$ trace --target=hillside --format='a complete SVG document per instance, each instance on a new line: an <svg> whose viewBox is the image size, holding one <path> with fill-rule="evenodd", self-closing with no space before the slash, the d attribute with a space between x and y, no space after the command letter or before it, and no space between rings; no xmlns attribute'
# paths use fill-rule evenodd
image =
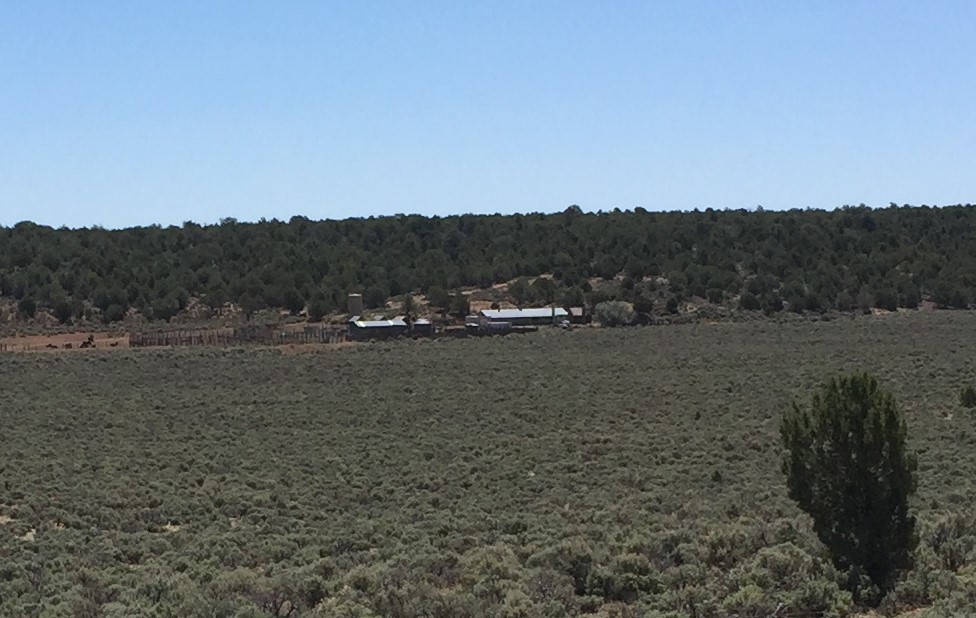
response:
<svg viewBox="0 0 976 618"><path fill-rule="evenodd" d="M166 321L189 309L217 312L231 304L248 315L269 307L317 317L342 309L347 292L362 291L367 306L382 306L390 297L422 292L434 307L451 308L453 294L462 287L487 288L497 283L515 280L509 291L514 301L526 304L594 304L609 297L635 303L647 312L671 312L685 298L763 312L914 308L924 299L946 308L968 308L976 295L976 210L969 205L939 208L895 206L880 210L849 206L838 210L650 212L643 210L588 214L573 206L560 214L426 217L416 215L314 222L305 218L244 224L228 218L215 225L153 226L120 230L47 228L26 222L0 229L0 294L22 319L46 309L64 323L86 319L113 323L133 314ZM594 291L593 278L614 282ZM529 278L545 273L553 276L530 283Z"/></svg>

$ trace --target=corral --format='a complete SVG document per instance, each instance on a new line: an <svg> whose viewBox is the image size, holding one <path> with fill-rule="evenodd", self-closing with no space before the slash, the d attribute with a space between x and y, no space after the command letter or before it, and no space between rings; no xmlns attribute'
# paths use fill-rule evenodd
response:
<svg viewBox="0 0 976 618"><path fill-rule="evenodd" d="M215 328L172 328L155 330L147 329L128 332L84 332L42 335L0 337L0 352L48 351L93 348L125 349L129 348L209 346L229 347L250 345L267 346L317 344L341 344L349 341L360 342L408 337L456 337L460 336L506 334L510 332L534 332L539 327L526 324L553 325L553 315L564 320L568 313L562 309L543 308L526 310L502 310L499 315L516 316L515 322L481 316L466 328L437 327L431 320L424 318L411 319L408 323L402 316L391 319L363 319L357 315L348 319L345 327L333 324L248 324Z"/></svg>

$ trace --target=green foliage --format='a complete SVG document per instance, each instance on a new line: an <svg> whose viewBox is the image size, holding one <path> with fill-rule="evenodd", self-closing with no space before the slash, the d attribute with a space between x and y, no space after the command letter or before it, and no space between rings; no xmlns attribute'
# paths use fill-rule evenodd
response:
<svg viewBox="0 0 976 618"><path fill-rule="evenodd" d="M594 311L594 317L601 325L610 327L625 326L631 323L634 317L634 312L629 304L621 301L604 301L595 306Z"/></svg>
<svg viewBox="0 0 976 618"><path fill-rule="evenodd" d="M470 304L468 296L462 293L458 292L451 297L450 304L450 312L457 318L462 319L470 313Z"/></svg>
<svg viewBox="0 0 976 618"><path fill-rule="evenodd" d="M518 306L522 306L531 302L535 297L532 287L527 278L521 277L508 285L508 291Z"/></svg>
<svg viewBox="0 0 976 618"><path fill-rule="evenodd" d="M122 305L116 304L112 304L103 311L102 317L104 322L115 322L123 320L125 316L125 309Z"/></svg>
<svg viewBox="0 0 976 618"><path fill-rule="evenodd" d="M29 297L24 297L19 300L17 305L18 311L22 316L29 318L34 317L37 309L37 303L33 298L28 296Z"/></svg>
<svg viewBox="0 0 976 618"><path fill-rule="evenodd" d="M386 290L377 286L368 287L363 294L363 303L366 308L376 308L385 307L387 302L388 294Z"/></svg>
<svg viewBox="0 0 976 618"><path fill-rule="evenodd" d="M403 295L401 302L401 310L404 315L413 317L416 312L416 304L414 300L413 295L408 293L408 294Z"/></svg>
<svg viewBox="0 0 976 618"><path fill-rule="evenodd" d="M68 323L76 314L76 309L72 302L62 295L52 301L51 305L55 317L63 324Z"/></svg>
<svg viewBox="0 0 976 618"><path fill-rule="evenodd" d="M173 296L165 296L152 303L152 318L163 320L168 320L177 314L180 308L179 301ZM261 306L260 301L246 295L242 301L245 312L252 312Z"/></svg>
<svg viewBox="0 0 976 618"><path fill-rule="evenodd" d="M762 309L762 306L758 298L750 292L746 292L741 295L739 303L740 308L747 311L758 311Z"/></svg>
<svg viewBox="0 0 976 618"><path fill-rule="evenodd" d="M561 306L567 309L573 307L583 307L585 304L585 296L583 290L579 287L571 287L564 291L561 300Z"/></svg>
<svg viewBox="0 0 976 618"><path fill-rule="evenodd" d="M963 407L970 408L976 407L976 390L970 385L968 385L962 389L960 393L960 403Z"/></svg>
<svg viewBox="0 0 976 618"><path fill-rule="evenodd" d="M320 296L311 300L308 305L308 320L312 322L319 322L332 308L328 300L324 296Z"/></svg>
<svg viewBox="0 0 976 618"><path fill-rule="evenodd" d="M875 378L864 373L830 380L822 391L814 395L809 407L794 406L782 419L781 434L787 453L784 463L790 497L813 518L815 531L830 551L836 567L850 573L848 584L858 599L878 601L881 595L864 587L860 580L865 577L873 588L883 593L893 588L897 571L911 566L911 551L916 543L914 517L910 514L908 501L915 490L915 457L906 447L906 424L891 395L881 390Z"/></svg>
<svg viewBox="0 0 976 618"><path fill-rule="evenodd" d="M305 307L306 303L304 298L295 286L289 286L282 293L280 306L286 309L292 314L296 314L302 311Z"/></svg>
<svg viewBox="0 0 976 618"><path fill-rule="evenodd" d="M154 303L153 308L155 318L167 320L174 316L179 310L179 301L172 296L161 299L159 304ZM240 298L240 308L243 312L245 316L249 319L257 312L266 306L264 300L258 295L250 292L246 292Z"/></svg>
<svg viewBox="0 0 976 618"><path fill-rule="evenodd" d="M427 300L430 305L446 311L450 308L451 301L451 297L444 288L437 286L433 286L427 290Z"/></svg>
<svg viewBox="0 0 976 618"><path fill-rule="evenodd" d="M618 211L590 214L474 215L428 218L417 215L315 222L302 218L244 223L227 219L216 225L154 226L111 231L97 228L72 230L25 224L0 229L0 295L18 302L30 297L40 309L53 309L60 293L71 301L103 312L113 305L146 307L171 295L185 308L184 295L251 307L250 313L273 307L297 313L317 290L336 300L353 290L363 290L367 306L381 307L389 297L420 289L442 301L433 305L447 310L447 290L516 280L509 290L522 305L560 303L565 292L599 278L626 291L631 301L649 276L663 276L670 294L706 298L716 304L749 291L769 314L780 311L784 299L793 311L856 310L913 308L928 299L945 308L967 308L975 296L971 255L956 248L976 244L976 210L967 205L943 208L900 207L877 210L851 206L832 211L748 212L744 210L657 213Z"/></svg>
<svg viewBox="0 0 976 618"><path fill-rule="evenodd" d="M910 445L926 455L913 508L920 522L914 569L896 582L884 611L932 607L932 615L967 615L976 602L976 485L965 471L973 469L976 415L958 413L960 357L944 351L976 347L976 313L937 311L869 319L795 322L747 321L648 329L589 329L511 337L386 342L321 353L283 355L274 350L193 348L82 353L0 355L2 448L0 477L0 616L223 617L314 616L495 618L500 616L719 617L786 607L777 616L845 618L860 611L807 517L788 496L779 463L778 405L844 362L872 367L904 405L912 427Z"/></svg>
<svg viewBox="0 0 976 618"><path fill-rule="evenodd" d="M654 308L654 304L652 299L644 295L640 295L635 300L633 306L635 312L648 314L652 312Z"/></svg>

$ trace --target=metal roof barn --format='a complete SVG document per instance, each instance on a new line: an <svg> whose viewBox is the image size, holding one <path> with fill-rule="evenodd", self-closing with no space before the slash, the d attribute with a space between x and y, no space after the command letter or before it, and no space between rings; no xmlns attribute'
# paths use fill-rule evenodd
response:
<svg viewBox="0 0 976 618"><path fill-rule="evenodd" d="M542 320L554 318L565 318L569 315L566 310L561 308L530 308L528 309L513 309L483 310L479 313L484 317L493 321L526 320Z"/></svg>
<svg viewBox="0 0 976 618"><path fill-rule="evenodd" d="M405 328L407 325L404 320L396 319L392 320L358 320L353 322L357 328L376 328L397 327L401 327Z"/></svg>

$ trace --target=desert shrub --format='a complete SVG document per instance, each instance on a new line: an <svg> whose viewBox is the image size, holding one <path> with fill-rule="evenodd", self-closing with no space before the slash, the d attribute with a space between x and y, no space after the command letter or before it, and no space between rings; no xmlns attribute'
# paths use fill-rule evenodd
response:
<svg viewBox="0 0 976 618"><path fill-rule="evenodd" d="M528 572L525 578L524 593L531 602L534 609L528 615L557 617L568 616L575 616L578 612L578 605L574 592L573 580L568 576L550 569L535 569Z"/></svg>
<svg viewBox="0 0 976 618"><path fill-rule="evenodd" d="M638 313L652 313L654 304L652 299L645 295L639 295L634 302L634 310Z"/></svg>
<svg viewBox="0 0 976 618"><path fill-rule="evenodd" d="M609 600L633 602L643 593L652 592L660 588L660 582L653 570L647 557L639 554L625 554L614 557L609 566L608 575L605 581L604 596Z"/></svg>
<svg viewBox="0 0 976 618"><path fill-rule="evenodd" d="M752 292L745 292L740 297L739 306L742 310L751 311L756 311L761 310L762 306L758 298Z"/></svg>
<svg viewBox="0 0 976 618"><path fill-rule="evenodd" d="M851 605L851 595L839 586L840 574L826 561L791 542L785 542L762 548L739 563L734 580L739 586L739 590L745 590L751 585L768 592L774 592L777 600L786 602L790 609L798 613L818 615L823 611L827 615L842 615Z"/></svg>
<svg viewBox="0 0 976 618"><path fill-rule="evenodd" d="M634 313L629 304L621 301L606 301L597 305L594 309L594 316L601 325L611 327L624 326L630 324L634 317Z"/></svg>
<svg viewBox="0 0 976 618"><path fill-rule="evenodd" d="M786 605L798 614L803 615L819 616L823 618L842 618L848 616L852 608L852 600L850 592L841 589L836 580L820 578L811 578L800 583L796 589L788 593Z"/></svg>
<svg viewBox="0 0 976 618"><path fill-rule="evenodd" d="M950 513L939 517L927 524L924 528L921 537L925 548L930 550L933 558L933 566L942 569L955 572L967 567L976 565L976 514Z"/></svg>
<svg viewBox="0 0 976 618"><path fill-rule="evenodd" d="M587 580L594 565L593 550L585 539L576 537L562 540L556 545L534 555L527 560L527 566L547 566L561 573L568 575L572 580L575 593L581 595L585 593Z"/></svg>
<svg viewBox="0 0 976 618"><path fill-rule="evenodd" d="M636 609L627 604L619 602L613 602L602 605L596 614L596 618L638 618L638 613Z"/></svg>
<svg viewBox="0 0 976 618"><path fill-rule="evenodd" d="M976 390L970 385L968 385L962 389L960 395L960 403L963 407L970 408L976 407Z"/></svg>
<svg viewBox="0 0 976 618"><path fill-rule="evenodd" d="M722 606L723 611L730 615L734 615L743 618L764 618L776 611L778 604L760 588L752 584L746 584L724 599Z"/></svg>
<svg viewBox="0 0 976 618"><path fill-rule="evenodd" d="M7 400L0 408L6 460L0 474L0 616L69 615L73 603L85 600L74 572L96 571L106 589L92 584L87 593L101 616L264 617L291 611L285 601L297 600L300 616L498 617L503 610L528 617L574 615L717 618L757 605L784 603L778 616L850 616L853 598L807 516L778 488L778 430L768 414L858 341L857 358L870 358L914 408L912 446L927 453L917 501L919 540L912 570L901 577L881 608L937 607L942 616L971 614L976 526L968 514L976 491L962 473L973 466L971 418L959 413L958 384L946 393L944 376L960 374L961 360L944 349L976 346L976 313L939 312L899 318L775 324L759 321L656 329L583 329L572 335L382 343L330 354L283 355L263 348L191 348L90 354L7 354L0 365ZM905 342L906 326L926 334ZM786 366L791 368L789 379L769 380Z"/></svg>
<svg viewBox="0 0 976 618"><path fill-rule="evenodd" d="M479 547L463 555L461 563L462 582L476 597L490 603L497 604L505 597L506 591L516 587L523 568L511 548L503 544L490 546Z"/></svg>

